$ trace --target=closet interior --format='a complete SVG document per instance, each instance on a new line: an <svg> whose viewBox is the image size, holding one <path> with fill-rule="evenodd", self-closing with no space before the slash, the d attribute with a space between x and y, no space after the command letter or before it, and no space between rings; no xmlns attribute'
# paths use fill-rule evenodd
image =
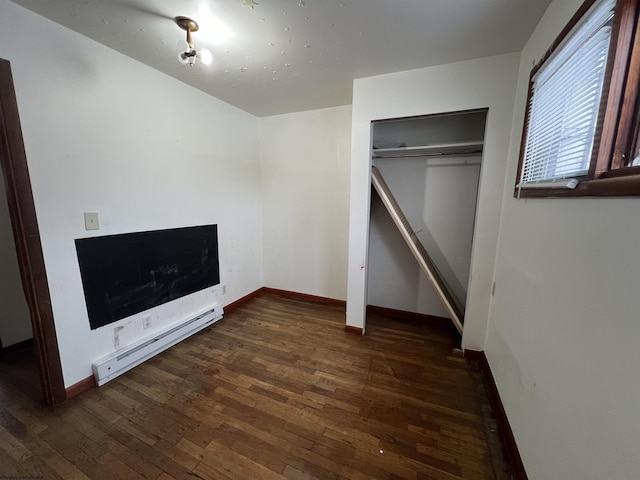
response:
<svg viewBox="0 0 640 480"><path fill-rule="evenodd" d="M478 189L481 169L487 110L461 112L377 121L372 124L372 187L369 229L369 254L367 282L367 304L405 312L450 318L456 328L462 333L470 270Z"/></svg>

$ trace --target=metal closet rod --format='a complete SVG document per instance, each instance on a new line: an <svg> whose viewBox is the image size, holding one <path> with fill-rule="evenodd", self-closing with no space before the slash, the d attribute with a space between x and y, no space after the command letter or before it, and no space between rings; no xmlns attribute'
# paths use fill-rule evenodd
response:
<svg viewBox="0 0 640 480"><path fill-rule="evenodd" d="M439 156L454 155L458 156L468 154L473 154L482 153L483 149L483 142L479 141L473 141L471 142L463 142L445 143L406 147L378 148L373 148L372 156L376 158L397 158L423 156Z"/></svg>
<svg viewBox="0 0 640 480"><path fill-rule="evenodd" d="M376 155L374 149L374 153L371 158L381 159L390 158L403 158L410 157L408 158L419 157L439 157L456 156L460 156L475 155L482 154L482 150L476 151L451 152L441 153L400 153L393 155Z"/></svg>
<svg viewBox="0 0 640 480"><path fill-rule="evenodd" d="M425 167L461 167L480 166L481 162L479 161L475 161L477 162L453 162L449 163L433 164L426 164Z"/></svg>
<svg viewBox="0 0 640 480"><path fill-rule="evenodd" d="M434 156L416 155L412 158L428 157L425 161L425 166L429 167L450 166L474 166L481 165L481 159L475 158L473 160L455 161L443 161L440 163L429 163L429 159L435 159L443 156ZM407 156L400 156L396 157L373 157L372 161L389 160L394 160L398 159L407 158ZM465 155L455 155L460 157ZM475 156L476 154L472 154Z"/></svg>

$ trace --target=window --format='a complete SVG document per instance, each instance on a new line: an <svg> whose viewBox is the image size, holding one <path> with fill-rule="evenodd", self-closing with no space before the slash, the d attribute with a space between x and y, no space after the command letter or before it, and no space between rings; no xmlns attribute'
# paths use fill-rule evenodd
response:
<svg viewBox="0 0 640 480"><path fill-rule="evenodd" d="M637 32L640 0L587 0L540 62L531 72L529 92L518 174L514 195L518 197L625 195L640 195L640 109L638 104L640 76L640 36Z"/></svg>

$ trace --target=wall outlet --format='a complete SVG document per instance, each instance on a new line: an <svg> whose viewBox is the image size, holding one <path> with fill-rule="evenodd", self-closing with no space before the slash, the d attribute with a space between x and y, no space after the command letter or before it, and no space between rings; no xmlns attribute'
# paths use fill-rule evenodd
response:
<svg viewBox="0 0 640 480"><path fill-rule="evenodd" d="M99 216L97 212L85 212L84 215L85 226L85 230L99 230Z"/></svg>
<svg viewBox="0 0 640 480"><path fill-rule="evenodd" d="M151 328L152 324L152 322L151 315L146 315L142 317L143 329L145 330Z"/></svg>
<svg viewBox="0 0 640 480"><path fill-rule="evenodd" d="M227 293L227 287L226 282L225 284L221 284L221 289L222 295L226 295Z"/></svg>
<svg viewBox="0 0 640 480"><path fill-rule="evenodd" d="M121 336L123 332L124 328L124 326L118 326L114 328L114 336L113 340L114 348L117 349L121 347Z"/></svg>

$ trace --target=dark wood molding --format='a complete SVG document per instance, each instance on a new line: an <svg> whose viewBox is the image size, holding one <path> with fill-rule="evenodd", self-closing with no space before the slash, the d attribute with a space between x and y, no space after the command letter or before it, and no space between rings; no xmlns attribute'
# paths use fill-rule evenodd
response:
<svg viewBox="0 0 640 480"><path fill-rule="evenodd" d="M364 332L363 328L349 325L345 325L345 333L354 335L363 336Z"/></svg>
<svg viewBox="0 0 640 480"><path fill-rule="evenodd" d="M284 297L294 298L323 304L328 305L333 305L345 307L346 305L346 301L342 300L308 294L285 290L277 289L269 287L263 287L262 291L283 296Z"/></svg>
<svg viewBox="0 0 640 480"><path fill-rule="evenodd" d="M627 70L625 77L624 92L618 114L616 118L617 124L617 133L614 145L611 163L611 170L625 169L633 157L632 147L638 134L637 130L638 100L640 93L640 35L637 31L640 11L639 1L625 1L622 6L627 7L624 11L626 14L623 20L630 37L626 42L631 50L624 59Z"/></svg>
<svg viewBox="0 0 640 480"><path fill-rule="evenodd" d="M594 152L597 156L591 163L589 171L589 178L598 178L612 167L612 160L618 129L622 104L629 66L628 60L631 54L631 46L635 29L635 11L637 7L636 2L627 0L617 3L611 42L611 50L608 57L604 88L602 93L601 106L602 117L601 128L596 130L596 135L594 143Z"/></svg>
<svg viewBox="0 0 640 480"><path fill-rule="evenodd" d="M29 306L40 375L43 399L46 404L51 405L63 402L66 398L65 389L46 272L26 156L10 64L7 60L0 59L0 166L3 174L17 255L26 301Z"/></svg>
<svg viewBox="0 0 640 480"><path fill-rule="evenodd" d="M618 168L618 169L605 172L602 174L602 178L612 178L630 176L636 176L640 175L640 166L630 166L628 167Z"/></svg>
<svg viewBox="0 0 640 480"><path fill-rule="evenodd" d="M66 398L70 399L80 394L97 386L94 376L93 375L78 382L66 389Z"/></svg>
<svg viewBox="0 0 640 480"><path fill-rule="evenodd" d="M480 371L487 394L491 408L496 419L500 436L503 442L514 480L527 480L528 478L511 428L492 373L486 356L484 351L479 351L464 349L464 356L468 361L477 363Z"/></svg>
<svg viewBox="0 0 640 480"><path fill-rule="evenodd" d="M262 292L264 287L258 289L225 306L224 307L224 313L227 313L242 305L257 296Z"/></svg>
<svg viewBox="0 0 640 480"><path fill-rule="evenodd" d="M376 314L396 319L420 322L427 322L433 325L452 329L457 332L450 318L418 313L371 305L367 305L367 314Z"/></svg>
<svg viewBox="0 0 640 480"><path fill-rule="evenodd" d="M514 197L527 198L574 198L608 196L636 196L640 195L640 175L628 175L626 176L614 176L610 178L600 178L592 180L581 181L575 189L563 188L523 188L519 193L517 186L514 190Z"/></svg>

